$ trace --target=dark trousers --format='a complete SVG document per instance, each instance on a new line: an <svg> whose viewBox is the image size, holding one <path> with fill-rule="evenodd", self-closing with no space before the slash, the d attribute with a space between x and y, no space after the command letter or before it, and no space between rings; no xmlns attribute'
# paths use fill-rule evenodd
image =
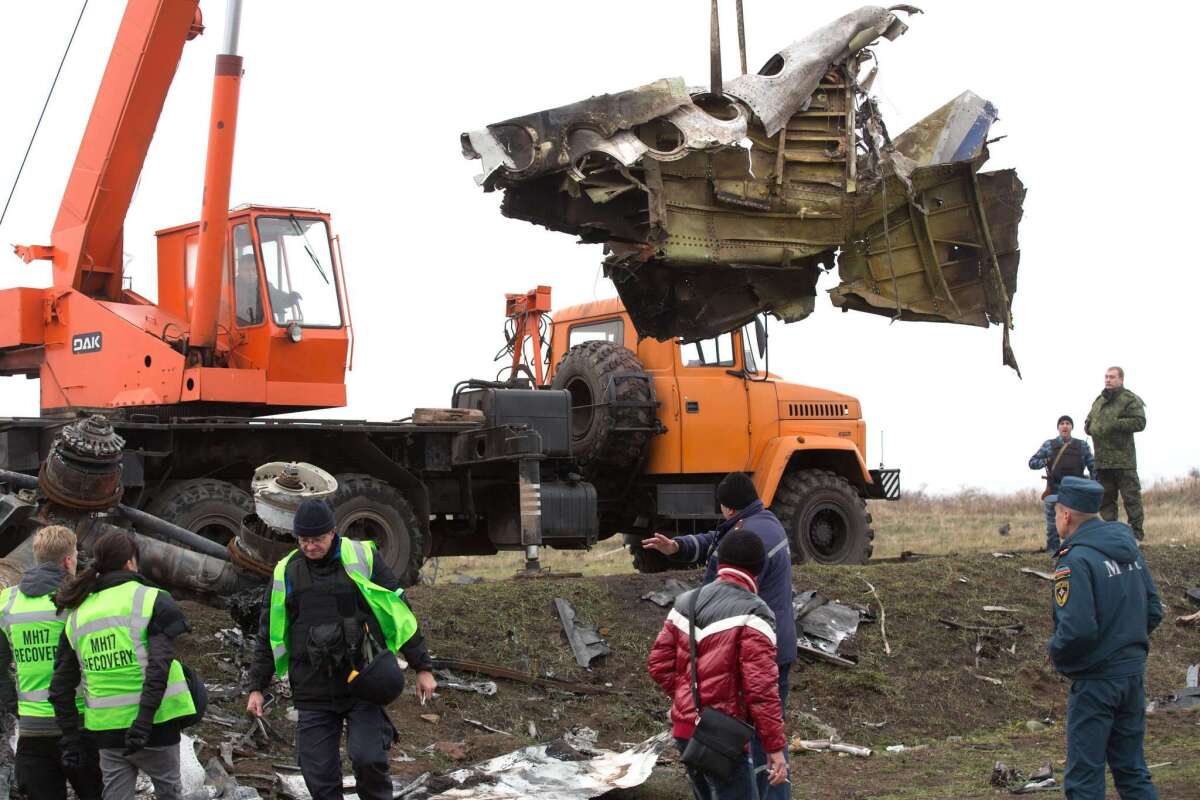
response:
<svg viewBox="0 0 1200 800"><path fill-rule="evenodd" d="M1139 674L1114 679L1077 679L1072 682L1068 700L1067 721L1067 762L1064 783L1066 800L1103 800L1105 795L1104 772L1106 761L1113 777L1115 787L1122 800L1158 800L1144 756L1145 713L1144 676Z"/></svg>
<svg viewBox="0 0 1200 800"><path fill-rule="evenodd" d="M782 784L775 786L771 786L768 781L766 753L757 735L751 739L751 751L754 765L758 796L764 800L788 800L791 796L790 778ZM781 702L781 713L786 728L786 705L790 687L790 674L793 663L779 664L779 691ZM785 740L784 757L787 758L786 738Z"/></svg>
<svg viewBox="0 0 1200 800"><path fill-rule="evenodd" d="M1060 535L1056 527L1055 510L1055 505L1047 501L1043 501L1046 524L1046 548L1048 552L1052 554L1057 553L1061 546Z"/></svg>
<svg viewBox="0 0 1200 800"><path fill-rule="evenodd" d="M753 767L750 756L746 755L739 763L729 780L722 780L685 764L694 800L761 800L761 796L757 791L753 773ZM675 742L681 754L686 750L689 739L676 738Z"/></svg>
<svg viewBox="0 0 1200 800"><path fill-rule="evenodd" d="M97 751L84 745L83 750L83 763L79 769L65 769L60 761L59 736L42 737L19 737L15 759L15 769L18 788L31 800L63 800L67 797L66 786L68 780L80 800L100 800L102 783Z"/></svg>
<svg viewBox="0 0 1200 800"><path fill-rule="evenodd" d="M381 706L359 701L345 712L300 709L296 733L299 765L312 800L343 800L340 746L343 728L347 729L347 751L356 780L356 794L363 800L391 800L393 793L389 775L388 752L396 738L396 730Z"/></svg>
<svg viewBox="0 0 1200 800"><path fill-rule="evenodd" d="M1116 521L1118 516L1118 494L1123 504L1127 519L1127 523L1133 531L1136 538L1141 541L1144 536L1143 524L1144 519L1139 478L1135 469L1098 469L1096 473L1096 480L1102 485L1104 492L1099 516L1108 521Z"/></svg>

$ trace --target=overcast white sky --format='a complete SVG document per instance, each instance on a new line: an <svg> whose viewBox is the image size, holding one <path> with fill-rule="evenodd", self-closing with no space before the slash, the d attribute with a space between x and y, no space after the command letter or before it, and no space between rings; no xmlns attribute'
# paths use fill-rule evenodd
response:
<svg viewBox="0 0 1200 800"><path fill-rule="evenodd" d="M902 38L876 46L881 68L875 88L893 135L967 88L990 100L1001 110L990 168L1016 166L1027 187L1013 343L1025 380L1000 364L1000 330L889 321L881 316L837 313L824 295L834 276L823 279L816 314L799 324L772 327L772 370L793 381L847 392L861 399L869 431L869 462L885 461L904 470L903 485L947 492L965 485L1000 491L1042 484L1025 463L1064 412L1081 423L1110 363L1125 366L1128 386L1146 400L1149 426L1136 440L1143 483L1199 466L1193 333L1200 288L1195 251L1197 169L1190 137L1197 115L1183 78L1195 71L1191 49L1173 34L1178 6L1148 1L1102 14L1099 5L928 1ZM445 405L457 379L494 375L491 358L501 343L503 294L550 283L556 307L616 294L599 272L600 248L499 216L499 193L483 195L471 180L479 163L462 160L457 135L490 122L679 74L695 85L707 80L707 2L626 0L409 3L245 0L241 43L245 66L232 203L255 202L327 209L341 235L357 340L348 407L326 416L399 419L416 406ZM223 25L224 2L202 2L208 33L187 45L127 220L125 247L134 289L155 298L154 230L198 218L213 63ZM48 243L51 224L125 3L91 0L0 237L2 243ZM0 187L6 195L79 8L79 1L0 2L0 109ZM745 0L751 69L797 37L855 7L852 3ZM0 377L0 414L37 414L36 382ZM0 287L49 284L48 264L24 265L6 249L0 253ZM724 41L727 75L737 70L732 1L724 0L729 20Z"/></svg>

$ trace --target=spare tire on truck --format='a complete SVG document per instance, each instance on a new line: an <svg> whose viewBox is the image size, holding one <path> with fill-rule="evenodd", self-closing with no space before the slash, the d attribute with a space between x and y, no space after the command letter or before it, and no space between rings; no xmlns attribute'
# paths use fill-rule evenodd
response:
<svg viewBox="0 0 1200 800"><path fill-rule="evenodd" d="M249 493L229 482L213 479L191 479L169 482L150 501L144 510L148 513L222 544L226 544L239 534L243 519L254 512L254 503Z"/></svg>
<svg viewBox="0 0 1200 800"><path fill-rule="evenodd" d="M423 532L409 502L401 492L386 482L366 474L340 474L335 476L339 486L329 500L335 514L335 531L340 535L354 539L374 541L379 555L395 573L404 587L414 585L418 580L425 553Z"/></svg>
<svg viewBox="0 0 1200 800"><path fill-rule="evenodd" d="M558 363L552 385L556 389L564 389L570 394L572 455L590 481L594 481L637 466L641 461L657 428L651 380L634 353L622 346L611 342L593 341L583 343L569 349Z"/></svg>
<svg viewBox="0 0 1200 800"><path fill-rule="evenodd" d="M866 564L873 551L874 530L870 527L871 517L867 512L865 501L846 479L829 471L817 469L787 471L778 485L771 508L787 532L794 562L808 561L819 564Z"/></svg>

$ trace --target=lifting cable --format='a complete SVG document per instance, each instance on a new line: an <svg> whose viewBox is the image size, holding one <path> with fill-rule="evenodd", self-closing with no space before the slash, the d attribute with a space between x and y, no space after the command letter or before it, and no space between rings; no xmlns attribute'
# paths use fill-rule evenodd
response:
<svg viewBox="0 0 1200 800"><path fill-rule="evenodd" d="M18 184L25 165L54 91L64 64L77 32L89 0L84 0L74 27L57 69L49 91L19 167L3 209L0 213L0 224L2 224Z"/></svg>

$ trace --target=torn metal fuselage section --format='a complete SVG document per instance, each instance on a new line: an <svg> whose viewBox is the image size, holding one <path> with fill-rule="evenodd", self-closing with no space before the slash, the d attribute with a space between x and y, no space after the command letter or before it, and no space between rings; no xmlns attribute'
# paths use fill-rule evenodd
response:
<svg viewBox="0 0 1200 800"><path fill-rule="evenodd" d="M1016 368L1007 342L1018 260L1017 230L1025 190L1013 170L981 174L988 134L998 115L993 105L967 91L892 140L859 72L874 58L867 46L880 38L895 39L908 27L890 10L867 6L834 21L777 53L758 72L728 80L720 97L685 86L678 78L514 119L462 135L464 157L482 160L481 187L505 192L501 213L606 246L605 267L641 335L689 340L718 335L766 311L790 323L813 313L819 275L837 266L841 282L830 293L835 306L909 320L1004 326L1005 363Z"/></svg>

